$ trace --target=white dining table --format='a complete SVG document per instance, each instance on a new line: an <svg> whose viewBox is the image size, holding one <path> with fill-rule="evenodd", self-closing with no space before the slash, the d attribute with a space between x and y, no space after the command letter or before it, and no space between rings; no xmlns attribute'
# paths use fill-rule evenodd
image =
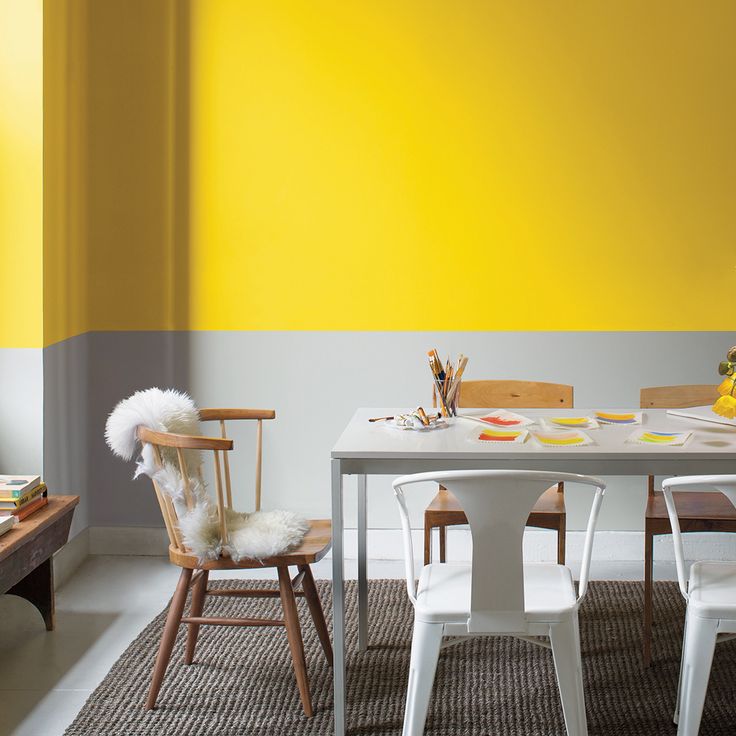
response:
<svg viewBox="0 0 736 736"><path fill-rule="evenodd" d="M356 411L332 450L331 485L332 489L334 689L335 736L344 736L346 731L345 603L344 562L343 475L356 475L358 499L358 581L359 649L366 650L368 642L367 529L367 475L401 475L420 471L467 469L532 469L595 475L623 476L716 474L736 472L736 431L733 427L670 415L664 410L643 411L641 425L601 425L599 429L584 430L594 443L586 446L542 447L530 437L522 444L480 441L481 424L463 417L453 418L445 428L424 431L398 430L380 422L370 423L368 418L394 415L409 410L392 408L364 408ZM627 441L634 431L642 429L680 432L691 431L692 435L684 446L650 446ZM564 416L592 416L591 410L573 409L517 410L529 419ZM463 409L460 414L482 416L491 410ZM631 411L600 406L598 410Z"/></svg>

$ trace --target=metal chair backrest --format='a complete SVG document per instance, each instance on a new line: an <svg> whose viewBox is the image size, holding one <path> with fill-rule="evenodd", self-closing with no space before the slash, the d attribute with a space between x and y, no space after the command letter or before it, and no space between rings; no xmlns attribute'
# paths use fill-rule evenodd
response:
<svg viewBox="0 0 736 736"><path fill-rule="evenodd" d="M708 492L719 491L725 495L736 509L736 475L707 475L705 476L684 476L669 478L662 482L662 487L672 530L679 587L683 596L688 599L687 579L682 534L680 528L673 491L702 492Z"/></svg>
<svg viewBox="0 0 736 736"><path fill-rule="evenodd" d="M397 478L393 484L400 510L403 534L408 594L415 603L413 555L409 517L403 491L405 486L428 481L440 483L457 497L468 519L472 537L471 610L468 625L468 632L519 632L525 630L524 573L522 541L526 523L532 508L542 494L554 483L579 483L596 488L586 534L579 589L579 600L586 594L594 531L606 483L597 478L578 474L535 471L498 470L467 470L459 471L418 473Z"/></svg>

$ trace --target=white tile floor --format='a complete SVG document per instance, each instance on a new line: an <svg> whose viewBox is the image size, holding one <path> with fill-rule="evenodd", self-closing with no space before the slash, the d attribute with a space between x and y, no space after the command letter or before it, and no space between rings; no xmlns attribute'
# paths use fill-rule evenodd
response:
<svg viewBox="0 0 736 736"><path fill-rule="evenodd" d="M12 596L0 596L0 718L0 736L60 736L115 661L134 638L167 603L175 587L178 571L163 558L147 557L98 557L89 558L57 594L57 629L50 633L45 631L39 614L29 603ZM593 564L592 577L600 579L641 579L642 563L598 562ZM379 578L403 577L403 563L398 561L374 561L369 564L369 576ZM330 578L331 561L325 560L313 567L317 578ZM674 579L673 565L663 564L654 571L658 579ZM356 577L356 562L348 561L345 568L347 577ZM260 577L272 577L270 571L264 571ZM234 577L234 573L222 573L221 577ZM244 577L254 577L253 571Z"/></svg>

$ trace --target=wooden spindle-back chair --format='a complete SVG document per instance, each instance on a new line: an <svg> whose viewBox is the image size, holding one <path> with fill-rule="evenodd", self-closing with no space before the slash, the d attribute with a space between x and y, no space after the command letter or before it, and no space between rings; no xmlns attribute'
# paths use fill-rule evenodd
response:
<svg viewBox="0 0 736 736"><path fill-rule="evenodd" d="M171 656L178 629L182 623L188 626L184 663L192 665L200 625L231 626L285 626L296 679L304 712L308 717L313 714L300 625L296 603L296 596L305 597L326 658L332 665L332 649L322 607L309 565L323 558L331 546L331 521L314 519L301 545L288 553L262 560L242 559L238 562L223 556L215 560L200 561L184 544L179 530L176 505L155 480L154 487L168 533L170 561L181 568L181 575L170 605L153 673L145 709L153 709ZM233 500L229 456L234 446L226 431L226 420L253 420L257 422L256 449L255 508L260 511L261 501L262 450L262 421L275 419L275 411L254 409L203 409L199 411L202 422L218 421L221 437L193 436L159 432L140 426L137 431L140 441L151 446L158 465L175 457L183 479L184 506L190 510L196 501L190 482L190 475L186 460L186 450L209 451L213 452L216 503L222 540L228 540L226 509L233 509ZM280 597L284 619L204 617L203 610L207 595L261 598ZM280 589L207 589L209 570L263 569L268 567L276 567ZM189 616L183 615L189 589L192 593ZM288 566L296 566L299 572L292 581Z"/></svg>
<svg viewBox="0 0 736 736"><path fill-rule="evenodd" d="M642 658L645 666L650 665L653 616L653 548L654 536L673 533L664 497L661 491L655 491L655 478L651 474L648 478L647 503L645 513L645 548L644 552L645 570L643 637L642 646ZM682 492L677 494L677 510L682 532L736 532L736 510L726 497L718 491L706 492ZM641 388L640 405L641 409L663 408L667 409L684 408L713 404L719 396L715 384L695 384Z"/></svg>
<svg viewBox="0 0 736 736"><path fill-rule="evenodd" d="M569 385L540 382L509 380L477 380L461 382L457 406L471 408L573 408L573 387ZM446 538L448 526L467 524L467 518L456 498L447 489L441 488L424 512L424 565L431 562L432 529L438 527L440 562L446 562ZM536 503L528 519L527 526L557 531L557 552L558 564L565 565L566 511L564 499L564 487L561 482L544 493Z"/></svg>

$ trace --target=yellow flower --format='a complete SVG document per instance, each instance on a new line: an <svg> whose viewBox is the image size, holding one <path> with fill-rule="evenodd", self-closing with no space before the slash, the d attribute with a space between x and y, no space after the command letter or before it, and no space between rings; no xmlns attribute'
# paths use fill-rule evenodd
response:
<svg viewBox="0 0 736 736"><path fill-rule="evenodd" d="M730 395L725 395L718 399L712 408L713 412L723 417L731 419L736 418L736 398Z"/></svg>
<svg viewBox="0 0 736 736"><path fill-rule="evenodd" d="M736 382L736 378L728 375L721 383L718 387L718 391L721 396L731 395L734 391L734 383Z"/></svg>

